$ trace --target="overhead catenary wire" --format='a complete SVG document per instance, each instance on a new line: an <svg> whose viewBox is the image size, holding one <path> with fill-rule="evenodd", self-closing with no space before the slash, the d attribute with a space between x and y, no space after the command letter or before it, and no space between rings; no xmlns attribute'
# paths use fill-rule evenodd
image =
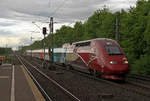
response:
<svg viewBox="0 0 150 101"><path fill-rule="evenodd" d="M64 6L68 0L63 0L63 1L51 14L51 16L54 16L58 10Z"/></svg>
<svg viewBox="0 0 150 101"><path fill-rule="evenodd" d="M48 17L44 20L45 22L46 23L50 23L45 21L47 21L51 18L49 17L54 17L57 12L66 4L68 0L63 0L58 7L57 7L52 11L51 12ZM48 4L49 10L52 10L52 0L49 0ZM79 21L72 21L68 24L66 25L69 26ZM85 19L80 22L84 22L83 21L85 22L89 17L89 16L85 18L83 18ZM58 23L58 22L57 21L57 23ZM60 23L60 22L59 21L59 23ZM63 23L63 22L62 21L62 23Z"/></svg>
<svg viewBox="0 0 150 101"><path fill-rule="evenodd" d="M51 13L49 15L43 22L46 23L50 23L45 21L47 21L51 18L49 17L53 17L62 7L66 4L68 0L63 0L61 4ZM49 4L48 8L49 6L49 9L52 9L52 1L50 0L49 1L48 5ZM68 24L66 25L69 26L76 22L77 21L72 21ZM56 23L64 23L62 22L53 22Z"/></svg>
<svg viewBox="0 0 150 101"><path fill-rule="evenodd" d="M68 0L63 0L63 1L51 14L50 12L49 16L44 20L47 21L51 18L50 17L54 16L59 9L65 5ZM49 4L48 2L49 6L49 10L50 9L52 8L52 4L51 0L49 0Z"/></svg>

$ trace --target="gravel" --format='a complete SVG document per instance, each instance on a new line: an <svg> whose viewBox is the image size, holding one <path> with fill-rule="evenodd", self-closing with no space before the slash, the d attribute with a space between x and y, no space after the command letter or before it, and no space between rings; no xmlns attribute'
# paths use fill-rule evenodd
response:
<svg viewBox="0 0 150 101"><path fill-rule="evenodd" d="M110 84L108 84L105 82L93 80L91 79L66 70L58 69L57 69L54 71L47 69L43 69L42 67L38 66L40 70L47 74L50 77L55 80L60 84L67 89L76 96L82 101L150 101L150 97L143 96L126 90ZM39 80L46 90L48 88L50 88L46 91L48 91L48 94L53 94L51 93L58 94L56 93L60 91L54 87L49 87L52 85L42 84L45 83L44 78L39 78L38 82ZM56 99L56 101L68 101L65 99ZM36 64L32 62L32 64L33 64L35 65ZM50 91L53 89L53 92ZM56 96L58 96L57 94ZM31 63L31 60L30 61Z"/></svg>

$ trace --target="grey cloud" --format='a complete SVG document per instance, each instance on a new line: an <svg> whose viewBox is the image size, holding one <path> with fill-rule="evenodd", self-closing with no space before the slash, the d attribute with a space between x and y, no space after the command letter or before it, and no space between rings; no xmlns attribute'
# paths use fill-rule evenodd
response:
<svg viewBox="0 0 150 101"><path fill-rule="evenodd" d="M36 20L39 21L48 21L48 17L53 16L55 21L62 22L71 23L77 21L83 21L85 20L93 14L94 12L95 11L104 7L105 4L106 6L106 7L110 8L112 12L118 11L119 10L123 8L123 9L127 9L131 6L135 5L136 1L137 0L1 0L0 5L0 17L1 19L5 19L5 21L1 20L0 21L0 36L11 37L13 36L14 37L20 38L20 43L26 45L31 44L31 40L29 38L25 38L25 36L21 36L19 33L25 32L29 29L25 29L25 27L22 31L18 30L16 30L20 32L15 32L15 31L11 29L15 28L19 28L21 26L18 26L21 21L23 22L27 21L26 22L32 23L31 22ZM32 25L25 25L27 26L21 25L24 27L28 26L27 28ZM12 20L14 21L10 21L6 22L7 21L6 19ZM10 26L16 26L14 27L10 28L12 27ZM7 28L8 26L8 30Z"/></svg>
<svg viewBox="0 0 150 101"><path fill-rule="evenodd" d="M24 45L28 45L31 44L31 40L28 38L23 38L19 39L21 40L20 44Z"/></svg>
<svg viewBox="0 0 150 101"><path fill-rule="evenodd" d="M1 30L0 31L0 35L7 36L8 36L13 33L11 31Z"/></svg>
<svg viewBox="0 0 150 101"><path fill-rule="evenodd" d="M62 19L67 22L68 21L73 20L71 19L81 20L85 19L93 14L93 12L97 10L97 9L101 9L104 5L112 5L113 8L110 8L115 11L122 9L120 8L125 8L125 10L128 6L127 5L132 5L137 0L87 0L89 1L85 0L2 0L0 4L0 11L2 10L6 11L0 14L0 17L6 17L14 19L29 20L33 20L41 17L46 18L50 16L56 17L54 18L60 20ZM126 5L126 6L122 7L119 5L122 4Z"/></svg>
<svg viewBox="0 0 150 101"><path fill-rule="evenodd" d="M16 25L16 24L12 22L13 23L5 22L0 22L0 26L5 27Z"/></svg>

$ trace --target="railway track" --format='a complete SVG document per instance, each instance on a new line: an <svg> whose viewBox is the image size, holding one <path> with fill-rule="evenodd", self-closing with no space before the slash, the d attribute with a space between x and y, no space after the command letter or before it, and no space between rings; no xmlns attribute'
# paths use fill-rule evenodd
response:
<svg viewBox="0 0 150 101"><path fill-rule="evenodd" d="M150 89L149 91L150 87L149 86L142 84L140 84L140 83L127 80L125 83L118 83L106 80L102 79L92 76L87 73L82 72L77 70L69 70L74 73L78 73L78 74L92 79L95 80L108 83L109 84L114 85L121 88L125 89L125 90L133 92L144 96L150 97ZM147 80L149 79L145 79L143 80ZM58 64L57 67L59 67ZM142 78L141 76L140 80ZM64 67L63 69L65 69Z"/></svg>
<svg viewBox="0 0 150 101"><path fill-rule="evenodd" d="M68 71L70 72L81 75L81 76L88 77L86 78L91 79L99 82L103 82L109 84L118 88L120 88L126 90L127 92L131 92L136 94L139 95L145 96L149 98L150 98L150 93L147 92L147 89L144 88L143 90L143 87L139 86L138 84L138 87L136 83L136 85L134 85L128 82L124 83L120 83L122 84L114 82L106 80L101 79L99 78L95 78L95 77L83 72L71 70ZM37 64L37 65L41 67L40 65L42 64L40 63ZM112 96L112 94L107 94L110 96ZM61 67L57 65L57 68ZM66 69L64 68L62 69L66 71ZM35 65L36 63L34 60Z"/></svg>
<svg viewBox="0 0 150 101"><path fill-rule="evenodd" d="M107 83L115 86L126 90L127 91L135 93L141 95L145 96L150 97L150 91L149 88L150 90L149 86L143 85L139 83L128 81L126 81L122 83L119 82L118 84L118 82L106 80L92 76L86 73L79 71L75 70L77 71L72 70L74 71L71 70L71 72L75 72L79 74L80 75L82 75L91 79L96 80L98 81Z"/></svg>
<svg viewBox="0 0 150 101"><path fill-rule="evenodd" d="M150 83L150 76L139 75L135 74L130 74L126 77L131 78L132 78L145 81L149 81Z"/></svg>
<svg viewBox="0 0 150 101"><path fill-rule="evenodd" d="M22 65L23 65L29 74L38 86L42 92L47 100L48 101L60 101L58 100L65 101L80 101L80 99L75 96L75 95L70 92L65 88L54 80L41 71L36 67L34 66L30 63L21 57L19 56L17 56ZM57 90L57 97L56 95L52 93L50 94L45 93L48 92L46 89L43 89L41 85L38 81L37 79L36 81L37 77L40 76L42 76L43 79L47 79L44 81L46 81L45 84L46 82L49 88L51 84L51 89L49 90L55 89L53 90ZM34 75L33 74L33 69L32 71L30 67L30 69L28 68L29 66L33 68L34 69L34 73L35 75ZM60 91L58 91L58 90L62 90ZM37 76L35 77L36 74ZM55 98L58 97L60 98ZM44 87L46 88L48 87ZM53 94L54 96L52 96ZM56 91L55 92L56 94ZM62 100L63 99L65 100Z"/></svg>
<svg viewBox="0 0 150 101"><path fill-rule="evenodd" d="M141 90L146 89L146 91L149 91L148 93L150 94L150 81L150 77L146 76L139 75L135 75L131 74L133 75L128 75L127 82L128 83L132 85L137 86L141 88L143 89Z"/></svg>
<svg viewBox="0 0 150 101"><path fill-rule="evenodd" d="M132 77L128 77L127 81L130 83L136 84L135 83L140 86L143 86L143 88L150 89L150 79L149 81L150 78L145 77L147 78L143 77L145 78L139 76L137 77L136 78L131 76Z"/></svg>
<svg viewBox="0 0 150 101"><path fill-rule="evenodd" d="M105 99L105 98L111 98L113 95L109 93L103 93L103 94L98 95L98 99ZM35 62L35 61L32 61L33 64L36 65L39 68L42 67L42 61L39 60L37 61L38 63ZM87 100L84 100L82 99L82 101L88 101L89 99L88 97L86 98L83 93L83 95L84 97L83 98ZM62 72L55 72L58 73L58 74ZM60 65L57 65L57 68L58 68L58 66L60 66ZM66 71L66 69L65 68L63 69L64 70ZM80 98L82 95L80 95ZM41 62L40 64L39 62ZM31 62L31 61L30 62ZM55 65L56 66L56 65ZM44 68L45 69L45 68ZM59 68L60 69L60 68ZM61 68L62 69L62 68ZM95 88L96 89L96 88ZM92 93L92 92L91 93ZM72 101L72 100L71 101ZM93 100L92 100L93 101ZM97 100L96 101L97 101Z"/></svg>
<svg viewBox="0 0 150 101"><path fill-rule="evenodd" d="M129 78L126 82L126 83L134 85L142 88L150 91L150 85L146 84L142 82L140 82L133 80L129 80Z"/></svg>
<svg viewBox="0 0 150 101"><path fill-rule="evenodd" d="M25 62L24 64L20 57L16 55L16 56L19 61L24 67L27 72L33 80L40 90L44 96L46 100L47 101L53 101L42 87L40 84L33 75L28 69L26 65L25 66Z"/></svg>

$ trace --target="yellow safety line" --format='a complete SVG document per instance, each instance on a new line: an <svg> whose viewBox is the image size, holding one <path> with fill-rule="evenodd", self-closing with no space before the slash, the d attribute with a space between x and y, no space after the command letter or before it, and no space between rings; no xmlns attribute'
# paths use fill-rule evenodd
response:
<svg viewBox="0 0 150 101"><path fill-rule="evenodd" d="M45 101L45 100L42 95L40 91L38 90L37 86L36 86L31 78L28 74L26 70L25 70L23 66L21 66L22 69L24 73L30 87L36 100L37 101Z"/></svg>

